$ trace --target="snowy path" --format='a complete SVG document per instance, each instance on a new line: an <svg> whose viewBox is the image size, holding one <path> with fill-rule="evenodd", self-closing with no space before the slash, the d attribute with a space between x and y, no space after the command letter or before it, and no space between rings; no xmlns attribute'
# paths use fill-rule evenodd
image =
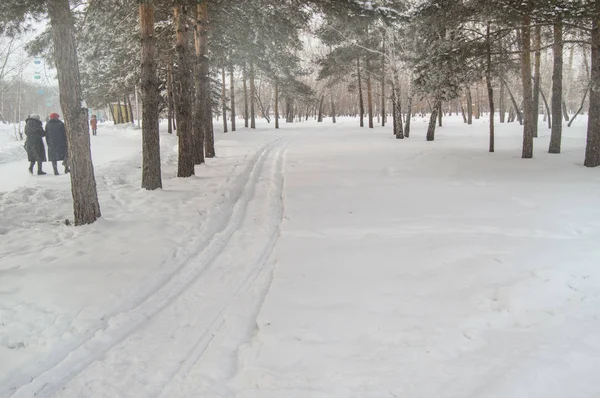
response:
<svg viewBox="0 0 600 398"><path fill-rule="evenodd" d="M580 166L584 137L582 128L565 131L562 156L546 155L547 134L537 139L534 160L519 159L520 133L513 124L498 126L497 154L486 153L485 120L468 127L449 117L433 143L424 141L425 120L416 119L410 140L395 141L389 128L361 129L343 117L337 125L313 123L286 125L278 133L269 128L218 136L219 158L198 169L195 179L174 179L175 153L171 136L164 139L165 191L150 193L138 190L139 141L133 139L120 154L99 148L99 182L105 216L99 223L80 229L58 227L50 221L69 209L66 203L49 215L35 212L35 221L21 225L16 217L9 217L0 280L0 319L9 329L0 328L0 353L19 361L0 385L0 397L194 397L253 398L374 397L563 398L596 398L600 392L595 376L600 370L600 281L598 240L600 236L600 174ZM22 219L35 203L59 203L68 190L58 179L32 183L0 195L2 216L18 211ZM38 243L25 242L29 234ZM26 198L25 206L14 198Z"/></svg>

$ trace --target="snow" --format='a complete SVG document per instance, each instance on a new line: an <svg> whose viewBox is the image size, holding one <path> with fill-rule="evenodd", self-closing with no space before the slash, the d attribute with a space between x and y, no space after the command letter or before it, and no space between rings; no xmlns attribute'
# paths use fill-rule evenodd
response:
<svg viewBox="0 0 600 398"><path fill-rule="evenodd" d="M217 133L217 157L196 168L196 177L176 179L177 137L161 134L164 190L147 192L140 189L140 130L101 124L91 143L103 217L93 225L75 228L63 224L72 215L68 176L29 176L23 144L9 138L13 126L0 127L0 397L261 397L546 397L599 397L600 345L600 271L599 170L581 167L585 142L585 117L564 130L563 155L546 154L550 135L540 120L540 137L535 140L535 159L520 160L521 129L517 124L497 125L496 153L488 154L485 118L466 126L455 116L446 118L433 143L424 141L428 118L415 117L410 139L395 140L390 128L360 129L352 118L285 125L278 131L263 122L255 132L242 128L233 133Z"/></svg>

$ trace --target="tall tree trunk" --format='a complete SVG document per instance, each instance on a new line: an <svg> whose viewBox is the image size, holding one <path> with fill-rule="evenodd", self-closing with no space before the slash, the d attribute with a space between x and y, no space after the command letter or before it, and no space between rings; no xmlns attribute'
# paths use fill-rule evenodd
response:
<svg viewBox="0 0 600 398"><path fill-rule="evenodd" d="M534 30L534 37L535 47L534 60L533 95L533 107L534 111L533 118L533 131L534 137L538 137L539 107L540 100L541 68L541 26L537 25Z"/></svg>
<svg viewBox="0 0 600 398"><path fill-rule="evenodd" d="M398 78L397 71L394 66L393 72L392 89L392 103L393 127L394 133L397 139L403 139L405 135L402 122L401 99L401 95L400 84Z"/></svg>
<svg viewBox="0 0 600 398"><path fill-rule="evenodd" d="M322 122L323 120L323 106L324 94L321 94L321 97L319 102L318 113L318 117L317 122Z"/></svg>
<svg viewBox="0 0 600 398"><path fill-rule="evenodd" d="M205 51L206 31L204 24L204 10L200 5L196 5L196 16L194 33L195 55L195 70L194 77L195 91L193 135L194 151L194 164L205 164L205 134L208 124L206 108L206 103L208 94L205 92L206 80L210 77L206 74L208 69L206 55Z"/></svg>
<svg viewBox="0 0 600 398"><path fill-rule="evenodd" d="M407 112L405 121L404 136L409 139L410 133L411 122L412 116L412 105L413 93L412 84L409 89L409 93L407 101Z"/></svg>
<svg viewBox="0 0 600 398"><path fill-rule="evenodd" d="M467 111L467 124L470 125L472 124L473 116L473 104L472 99L471 90L469 86L466 86L465 93L466 93Z"/></svg>
<svg viewBox="0 0 600 398"><path fill-rule="evenodd" d="M382 117L381 122L382 128L386 123L386 107L385 84L385 78L386 72L385 65L386 67L385 48L385 42L382 46L382 56L381 58L382 66L381 89L381 113Z"/></svg>
<svg viewBox="0 0 600 398"><path fill-rule="evenodd" d="M442 106L442 102L440 99L439 103L438 108L439 106L438 113L438 121L439 127L442 127L442 121L443 115Z"/></svg>
<svg viewBox="0 0 600 398"><path fill-rule="evenodd" d="M360 57L357 57L357 67L358 83L359 103L360 123L360 127L364 127L364 106L362 90L361 74L360 61Z"/></svg>
<svg viewBox="0 0 600 398"><path fill-rule="evenodd" d="M330 103L332 119L332 123L336 123L336 110L335 106L334 97L333 86L330 90Z"/></svg>
<svg viewBox="0 0 600 398"><path fill-rule="evenodd" d="M521 67L521 76L523 88L524 115L523 116L524 124L523 141L522 158L533 158L533 142L534 132L533 127L534 109L532 85L531 74L531 57L530 20L530 16L526 15L523 19L523 26L521 34L522 42Z"/></svg>
<svg viewBox="0 0 600 398"><path fill-rule="evenodd" d="M476 91L477 107L477 111L475 114L475 119L478 120L481 118L481 96L479 84L476 87Z"/></svg>
<svg viewBox="0 0 600 398"><path fill-rule="evenodd" d="M463 122L466 124L467 123L467 119L464 107L461 102L460 109L461 107L461 112L463 120Z"/></svg>
<svg viewBox="0 0 600 398"><path fill-rule="evenodd" d="M236 131L236 122L235 101L235 97L234 74L234 68L233 64L230 64L229 72L230 78L230 85L231 107L231 111L230 109L231 117L231 132Z"/></svg>
<svg viewBox="0 0 600 398"><path fill-rule="evenodd" d="M570 120L567 126L570 127L575 119L581 112L583 109L587 96L590 91L590 90L589 86L585 91L582 98L580 105L578 109L574 114Z"/></svg>
<svg viewBox="0 0 600 398"><path fill-rule="evenodd" d="M591 36L592 45L591 58L591 77L590 84L591 84L589 104L589 110L586 148L584 165L588 167L596 167L600 165L600 90L597 89L600 85L600 1L596 1L595 6L596 15L594 17Z"/></svg>
<svg viewBox="0 0 600 398"><path fill-rule="evenodd" d="M279 86L277 81L275 81L275 101L274 105L275 119L275 128L279 130Z"/></svg>
<svg viewBox="0 0 600 398"><path fill-rule="evenodd" d="M58 77L61 109L65 119L71 173L70 174L74 213L74 222L76 226L90 224L96 221L101 215L91 154L88 115L87 109L82 107L82 96L74 30L74 20L68 0L54 0L48 3L48 11L50 19L53 43L55 64Z"/></svg>
<svg viewBox="0 0 600 398"><path fill-rule="evenodd" d="M143 0L139 5L140 32L141 38L141 72L142 108L142 152L143 156L142 179L142 188L149 190L162 188L160 150L159 119L159 97L157 73L156 46L154 31L154 8L151 0Z"/></svg>
<svg viewBox="0 0 600 398"><path fill-rule="evenodd" d="M428 127L426 138L427 141L434 141L435 132L437 117L440 108L440 104L441 100L437 99L436 100L433 106Z"/></svg>
<svg viewBox="0 0 600 398"><path fill-rule="evenodd" d="M127 102L127 106L129 113L128 118L128 122L130 122L135 125L135 121L133 115L133 111L131 102L129 94L125 96L125 101Z"/></svg>
<svg viewBox="0 0 600 398"><path fill-rule="evenodd" d="M222 70L222 83L221 98L222 104L223 126L223 132L226 133L228 132L227 121L227 111L226 106L227 108L226 97L226 77L225 68L223 65Z"/></svg>
<svg viewBox="0 0 600 398"><path fill-rule="evenodd" d="M373 98L372 91L371 76L370 61L367 55L366 62L367 84L367 97L368 105L367 103L368 111L368 118L369 128L374 128L373 121Z"/></svg>
<svg viewBox="0 0 600 398"><path fill-rule="evenodd" d="M499 117L500 123L505 123L506 112L505 93L505 85L503 81L500 82L499 104Z"/></svg>
<svg viewBox="0 0 600 398"><path fill-rule="evenodd" d="M178 56L178 75L177 82L180 101L177 109L179 126L178 135L179 146L178 151L178 177L189 177L195 174L194 165L194 146L192 116L192 80L189 57L187 17L188 19L188 7L181 5L174 8L174 12L176 35L176 52Z"/></svg>
<svg viewBox="0 0 600 398"><path fill-rule="evenodd" d="M203 1L196 6L197 15L198 37L198 42L200 53L200 79L202 86L202 94L203 98L202 103L204 107L204 115L202 119L203 123L203 133L204 155L207 158L214 158L216 154L215 152L213 122L213 111L211 91L211 80L209 74L208 41L208 16L207 1Z"/></svg>
<svg viewBox="0 0 600 398"><path fill-rule="evenodd" d="M486 82L488 95L489 107L489 152L495 152L495 132L494 119L495 115L494 106L494 96L492 82L492 70L491 49L490 28L490 24L488 21L486 31L487 62L486 75Z"/></svg>
<svg viewBox="0 0 600 398"><path fill-rule="evenodd" d="M249 115L248 102L247 85L247 81L246 66L244 63L243 70L243 82L244 104L244 118L245 122L244 124L247 129L249 126Z"/></svg>
<svg viewBox="0 0 600 398"><path fill-rule="evenodd" d="M117 100L117 115L118 119L117 124L121 124L124 123L124 119L120 97L118 97Z"/></svg>
<svg viewBox="0 0 600 398"><path fill-rule="evenodd" d="M172 60L170 58L167 65L167 95L168 117L168 133L171 134L173 133L173 116L174 112L173 105L173 80L172 75L173 71L172 64Z"/></svg>
<svg viewBox="0 0 600 398"><path fill-rule="evenodd" d="M253 61L251 61L250 66L250 108L251 128L254 129L256 128L255 117L255 98L256 94L255 87L254 64Z"/></svg>

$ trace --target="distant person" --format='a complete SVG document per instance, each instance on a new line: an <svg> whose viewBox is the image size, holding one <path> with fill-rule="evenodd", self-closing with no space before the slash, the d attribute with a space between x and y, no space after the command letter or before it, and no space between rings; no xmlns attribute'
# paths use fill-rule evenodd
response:
<svg viewBox="0 0 600 398"><path fill-rule="evenodd" d="M98 123L96 115L92 115L91 117L90 124L92 131L93 136L96 136L97 134L97 123Z"/></svg>
<svg viewBox="0 0 600 398"><path fill-rule="evenodd" d="M50 119L46 125L45 129L47 146L48 146L48 160L52 162L53 169L55 175L59 175L57 164L58 161L63 161L64 173L69 173L68 160L68 151L66 131L64 123L59 119L59 115L55 113L50 114Z"/></svg>
<svg viewBox="0 0 600 398"><path fill-rule="evenodd" d="M29 170L30 174L33 174L34 165L37 163L37 175L43 175L47 174L42 169L42 163L46 161L46 153L43 138L46 135L39 115L35 114L30 114L26 120L26 124L24 130L26 137L24 148L26 149L30 165Z"/></svg>

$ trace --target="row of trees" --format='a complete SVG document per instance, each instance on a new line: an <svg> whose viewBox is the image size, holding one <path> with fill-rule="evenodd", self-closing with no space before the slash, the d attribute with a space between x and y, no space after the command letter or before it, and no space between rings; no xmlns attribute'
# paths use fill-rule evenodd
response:
<svg viewBox="0 0 600 398"><path fill-rule="evenodd" d="M49 28L28 46L30 51L54 62L58 73L62 111L65 116L73 162L72 182L76 225L90 223L100 216L90 153L86 105L98 108L138 90L142 96L143 154L142 186L147 189L161 188L158 118L161 113L168 115L170 133L176 129L179 141L178 177L194 175L194 166L215 155L212 114L222 114L226 130L228 110L235 130L236 111L242 111L246 127L254 128L257 115L272 118L277 129L280 117L289 122L313 115L321 122L325 113L359 114L361 126L374 127L376 113L381 115L380 122L385 125L389 112L396 138L409 137L412 112L430 112L427 140L434 140L436 124L445 110L462 108L466 123L471 121L474 107L481 113L480 94L473 105L472 86L487 95L487 109L492 115L499 107L502 121L506 112L524 125L523 158L531 157L537 126L542 71L541 54L550 46L553 51L551 109L547 112L552 122L551 152L560 152L561 128L567 102L563 93L562 72L564 45L575 46L592 61L587 88L590 109L585 166L600 165L600 97L597 87L600 76L600 30L600 2L589 0L575 2L564 0L426 0L416 3L403 0L342 1L338 0L256 0L248 3L235 0L107 0L84 3L65 0L3 1L0 5L0 31L12 36L26 30L31 21L49 17ZM490 117L490 151L494 150L494 117Z"/></svg>

